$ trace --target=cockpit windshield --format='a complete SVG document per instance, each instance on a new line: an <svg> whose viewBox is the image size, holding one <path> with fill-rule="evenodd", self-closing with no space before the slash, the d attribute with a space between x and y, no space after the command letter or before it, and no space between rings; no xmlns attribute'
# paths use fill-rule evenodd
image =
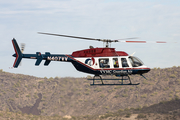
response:
<svg viewBox="0 0 180 120"><path fill-rule="evenodd" d="M130 56L129 59L132 65L132 67L138 67L143 65L143 62L136 57L132 56Z"/></svg>

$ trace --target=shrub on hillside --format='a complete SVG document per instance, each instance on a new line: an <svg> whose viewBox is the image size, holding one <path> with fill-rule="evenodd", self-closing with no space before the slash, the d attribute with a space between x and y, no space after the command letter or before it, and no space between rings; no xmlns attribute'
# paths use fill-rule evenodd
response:
<svg viewBox="0 0 180 120"><path fill-rule="evenodd" d="M42 80L37 83L44 83L44 81Z"/></svg>
<svg viewBox="0 0 180 120"><path fill-rule="evenodd" d="M119 96L120 95L115 95L114 98L118 98Z"/></svg>
<svg viewBox="0 0 180 120"><path fill-rule="evenodd" d="M29 93L27 96L26 94L26 97L30 97Z"/></svg>
<svg viewBox="0 0 180 120"><path fill-rule="evenodd" d="M125 117L128 118L130 118L131 114L131 113L128 112Z"/></svg>
<svg viewBox="0 0 180 120"><path fill-rule="evenodd" d="M101 99L102 98L106 96L103 94L100 95Z"/></svg>
<svg viewBox="0 0 180 120"><path fill-rule="evenodd" d="M145 95L141 95L141 98L146 98L147 96L147 94L143 94Z"/></svg>
<svg viewBox="0 0 180 120"><path fill-rule="evenodd" d="M142 113L138 114L137 118L146 118L146 115Z"/></svg>
<svg viewBox="0 0 180 120"><path fill-rule="evenodd" d="M176 78L176 75L174 74L172 74L168 77L172 78Z"/></svg>
<svg viewBox="0 0 180 120"><path fill-rule="evenodd" d="M123 97L128 97L128 94L122 94Z"/></svg>

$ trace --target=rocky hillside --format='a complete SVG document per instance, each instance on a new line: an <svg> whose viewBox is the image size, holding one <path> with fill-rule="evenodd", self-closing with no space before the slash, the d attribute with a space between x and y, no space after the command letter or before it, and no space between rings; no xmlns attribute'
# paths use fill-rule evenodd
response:
<svg viewBox="0 0 180 120"><path fill-rule="evenodd" d="M147 80L140 76L131 76L132 82L135 83L140 83L140 85L134 86L90 86L91 81L89 81L85 78L69 78L71 77L61 78L56 77L54 78L39 78L25 75L8 73L1 70L0 73L0 111L9 111L19 113L24 113L36 115L51 116L58 115L62 116L67 115L75 116L90 115L96 116L97 115L120 111L129 109L138 108L140 109L144 106L149 108L149 106L160 103L162 101L169 101L180 98L180 67L174 67L162 69L156 68L152 69L149 73L145 74ZM115 81L103 81L106 82L113 82Z"/></svg>
<svg viewBox="0 0 180 120"><path fill-rule="evenodd" d="M162 101L158 104L156 104L149 106L150 107L144 106L143 108L137 107L139 108L133 108L127 109L129 108L124 109L120 109L116 112L109 112L105 114L97 115L92 115L74 116L67 115L63 116L56 115L50 116L44 116L28 114L20 112L9 112L8 110L4 111L0 111L0 119L3 120L11 119L32 120L68 120L66 119L75 120L136 120L134 119L143 120L179 120L180 118L180 108L179 110L180 103L180 99L179 99L176 97L175 99L168 101Z"/></svg>

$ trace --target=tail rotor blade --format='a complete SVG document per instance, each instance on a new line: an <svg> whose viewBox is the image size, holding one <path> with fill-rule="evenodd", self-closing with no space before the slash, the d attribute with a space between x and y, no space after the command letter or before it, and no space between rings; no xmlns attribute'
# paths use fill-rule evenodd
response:
<svg viewBox="0 0 180 120"><path fill-rule="evenodd" d="M21 43L21 51L23 54L25 47L25 43ZM20 66L22 66L22 60L19 65Z"/></svg>
<svg viewBox="0 0 180 120"><path fill-rule="evenodd" d="M25 43L21 43L21 51L23 54L25 47Z"/></svg>

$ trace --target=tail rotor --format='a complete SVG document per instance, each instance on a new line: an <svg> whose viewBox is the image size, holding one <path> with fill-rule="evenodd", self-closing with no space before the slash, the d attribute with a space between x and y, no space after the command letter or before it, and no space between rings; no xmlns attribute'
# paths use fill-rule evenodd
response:
<svg viewBox="0 0 180 120"><path fill-rule="evenodd" d="M21 53L23 54L25 47L25 43L21 43L20 49L21 47ZM22 62L20 62L19 66L23 65L22 64Z"/></svg>
<svg viewBox="0 0 180 120"><path fill-rule="evenodd" d="M23 54L25 47L25 43L21 43L21 51Z"/></svg>

